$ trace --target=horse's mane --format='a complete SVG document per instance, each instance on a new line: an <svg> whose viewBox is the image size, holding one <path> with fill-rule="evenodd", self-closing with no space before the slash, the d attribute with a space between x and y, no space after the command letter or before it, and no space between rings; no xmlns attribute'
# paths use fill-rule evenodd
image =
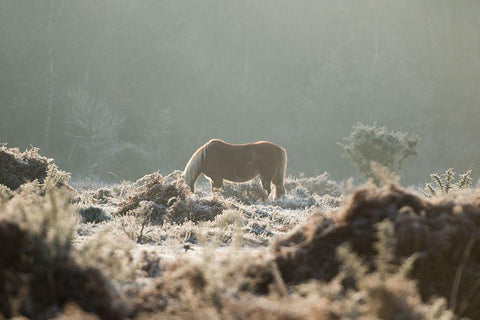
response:
<svg viewBox="0 0 480 320"><path fill-rule="evenodd" d="M182 176L185 181L188 185L190 185L195 182L195 181L199 174L201 165L203 160L205 156L205 146L207 145L204 145L199 148L196 151L191 157L186 166L182 174Z"/></svg>

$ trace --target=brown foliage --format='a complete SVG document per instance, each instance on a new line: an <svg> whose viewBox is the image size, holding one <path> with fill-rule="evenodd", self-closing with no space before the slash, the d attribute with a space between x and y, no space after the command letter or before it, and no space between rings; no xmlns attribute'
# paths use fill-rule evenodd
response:
<svg viewBox="0 0 480 320"><path fill-rule="evenodd" d="M339 197L343 192L344 187L340 184L333 180L331 180L327 172L324 172L323 174L312 177L306 177L302 176L298 178L291 177L286 179L285 186L287 192L290 192L296 188L303 187L308 193L312 195L316 194L320 196L326 195L330 195L335 197Z"/></svg>
<svg viewBox="0 0 480 320"><path fill-rule="evenodd" d="M197 221L204 220L211 220L225 209L223 203L214 199L209 200L193 198L188 186L181 179L171 182L166 179L159 173L154 173L141 178L136 184L140 185L138 189L130 194L124 202L120 204L117 214L122 215L132 213L138 216L143 216L150 223L157 224L161 224L165 221L176 223L181 223L187 220Z"/></svg>
<svg viewBox="0 0 480 320"><path fill-rule="evenodd" d="M258 178L250 181L242 183L233 183L225 181L221 192L224 197L229 197L239 201L245 204L252 204L259 201L264 201L268 197L266 192L263 188Z"/></svg>
<svg viewBox="0 0 480 320"><path fill-rule="evenodd" d="M179 265L171 270L167 270L163 276L155 279L151 284L140 291L134 298L134 303L131 316L146 313L164 311L168 308L171 313L185 312L189 303L188 301L192 299L196 296L200 299L205 296L204 290L206 285L206 281L204 271L198 265L188 265L181 266Z"/></svg>
<svg viewBox="0 0 480 320"><path fill-rule="evenodd" d="M425 319L422 308L422 302L414 282L406 279L397 275L390 276L382 281L375 275L366 279L366 287L368 311L368 315L375 315L380 319L397 319L420 320Z"/></svg>
<svg viewBox="0 0 480 320"><path fill-rule="evenodd" d="M446 198L427 200L394 185L390 185L382 188L367 186L359 189L350 197L350 201L338 212L339 218L334 221L327 220L316 214L304 225L287 237L275 243L273 247L278 265L284 279L289 282L298 283L312 278L326 280L330 280L338 273L339 263L335 258L335 251L338 246L346 242L350 243L352 250L364 258L371 271L375 268L374 258L375 254L376 224L388 218L394 225L396 242L393 262L397 263L414 253L418 253L418 258L415 263L411 274L413 278L418 280L419 290L424 300L436 295L444 296L450 303L450 307L459 315L480 318L480 297L476 283L480 276L480 200L479 196L460 197L453 201ZM383 292L375 292L385 296Z"/></svg>
<svg viewBox="0 0 480 320"><path fill-rule="evenodd" d="M58 183L62 185L67 183L68 175L64 172L58 170L52 160L41 156L38 153L38 149L36 148L29 149L22 153L18 148L7 148L4 144L0 148L0 183L8 187L9 189L14 190L18 188L23 184L29 181L37 180L41 183L43 183L48 173L49 169L54 168L62 177Z"/></svg>
<svg viewBox="0 0 480 320"><path fill-rule="evenodd" d="M32 318L42 319L51 317L54 310L70 302L75 302L85 310L90 312L94 312L104 319L119 319L125 314L125 309L119 296L99 270L92 268L84 268L80 266L68 255L62 250L56 251L43 240L46 234L36 235L22 229L17 223L6 220L0 220L0 242L2 246L0 253L0 294L2 298L0 302L0 313L7 317L22 315Z"/></svg>
<svg viewBox="0 0 480 320"><path fill-rule="evenodd" d="M73 303L68 303L64 308L61 314L58 315L53 319L58 320L101 320L98 316L91 313L88 313L83 310L77 305Z"/></svg>

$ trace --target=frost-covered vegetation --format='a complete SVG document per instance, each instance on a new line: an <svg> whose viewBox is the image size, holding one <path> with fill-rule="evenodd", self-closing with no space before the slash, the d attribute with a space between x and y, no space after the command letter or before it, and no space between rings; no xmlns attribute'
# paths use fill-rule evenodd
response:
<svg viewBox="0 0 480 320"><path fill-rule="evenodd" d="M233 0L81 0L0 0L0 319L356 319L427 320L480 319L480 184L478 180L480 97L480 1L422 0L382 1L281 0L271 1ZM279 199L268 198L258 179L242 183L228 183L213 193L201 178L193 193L178 174L196 149L214 137L236 144L268 139L288 151L286 194Z"/></svg>
<svg viewBox="0 0 480 320"><path fill-rule="evenodd" d="M361 173L368 178L376 178L372 171L372 163L380 165L393 172L400 172L404 159L417 154L418 135L413 134L408 134L404 132L393 132L384 127L377 127L375 124L371 126L359 123L353 126L353 131L349 136L344 138L345 142L340 144L344 151L345 155L357 169Z"/></svg>
<svg viewBox="0 0 480 320"><path fill-rule="evenodd" d="M32 151L22 152L4 147L0 152L1 159L17 159L18 163L45 163L47 176L31 178L24 166L10 165L9 175L23 176L20 188L3 184L0 193L0 241L3 246L0 252L0 316L10 318L21 315L29 318L150 319L397 319L479 319L479 259L480 205L477 188L453 188L447 193L425 197L420 190L406 189L391 181L380 187L370 182L355 187L352 182L335 183L326 173L316 177L289 177L286 182L287 195L282 199L262 201L256 198L258 181L229 185L221 192L211 194L208 186L200 186L195 194L174 174L168 176L152 173L136 181L113 185L102 185L86 182L70 185L66 174L57 169L54 163Z"/></svg>

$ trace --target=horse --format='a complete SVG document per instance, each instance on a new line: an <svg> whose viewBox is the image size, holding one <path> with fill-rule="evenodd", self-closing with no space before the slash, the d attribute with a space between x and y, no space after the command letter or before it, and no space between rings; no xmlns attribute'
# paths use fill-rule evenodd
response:
<svg viewBox="0 0 480 320"><path fill-rule="evenodd" d="M183 179L194 193L194 186L198 176L202 173L210 180L212 192L217 188L223 188L223 180L227 180L233 182L244 182L260 176L262 188L266 191L268 197L271 192L271 184L275 185L274 199L279 198L285 194L284 180L287 162L287 154L285 149L270 142L266 141L260 141L252 143L238 144L231 144L218 139L212 139L197 149L188 162L182 174Z"/></svg>

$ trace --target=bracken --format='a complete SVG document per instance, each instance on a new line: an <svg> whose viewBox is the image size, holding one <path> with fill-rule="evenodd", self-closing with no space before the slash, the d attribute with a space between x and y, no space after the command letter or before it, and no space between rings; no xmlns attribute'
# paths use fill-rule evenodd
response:
<svg viewBox="0 0 480 320"><path fill-rule="evenodd" d="M335 258L335 250L343 243L350 243L352 250L366 260L367 265L372 272L375 268L374 260L377 223L387 219L394 224L396 243L393 262L398 264L405 258L417 252L418 256L411 273L412 278L418 280L419 290L423 299L427 300L435 295L443 296L449 301L451 309L459 315L476 319L480 318L480 297L477 284L480 274L480 198L472 193L467 197L458 197L454 200L445 197L428 200L395 185L389 185L381 188L370 186L361 187L352 194L349 201L338 213L339 218L333 222L325 219L319 214L311 217L309 221L288 236L277 241L273 246L277 264L284 279L290 283L298 283L311 279L331 280L339 272L339 263Z"/></svg>

